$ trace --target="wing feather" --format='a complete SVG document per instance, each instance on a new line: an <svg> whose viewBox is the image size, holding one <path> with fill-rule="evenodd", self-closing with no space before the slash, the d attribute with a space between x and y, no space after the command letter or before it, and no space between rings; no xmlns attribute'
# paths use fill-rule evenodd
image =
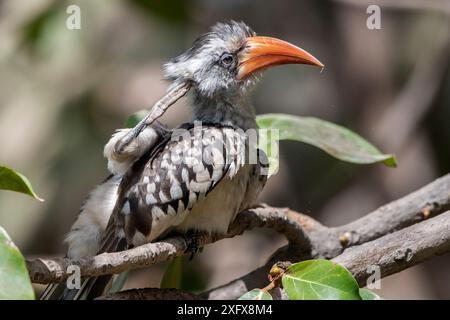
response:
<svg viewBox="0 0 450 320"><path fill-rule="evenodd" d="M138 232L142 233L150 241L167 231L167 227L179 224L193 207L200 201L225 177L233 178L245 162L245 134L232 128L207 126L202 128L200 134L198 129L192 128L188 130L188 134L178 135L161 146L158 152L147 161L138 179L134 178L135 183L129 185L127 189L123 191L123 200L119 216L123 222L125 234L128 242L133 242L134 235Z"/></svg>

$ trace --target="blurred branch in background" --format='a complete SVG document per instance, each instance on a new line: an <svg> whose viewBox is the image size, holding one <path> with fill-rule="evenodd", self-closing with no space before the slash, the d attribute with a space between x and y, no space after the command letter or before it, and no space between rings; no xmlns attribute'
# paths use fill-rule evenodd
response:
<svg viewBox="0 0 450 320"><path fill-rule="evenodd" d="M384 113L376 126L375 138L383 143L388 150L399 150L411 139L415 137L418 130L419 124L424 118L433 105L432 103L435 98L448 70L450 62L450 35L449 24L445 23L436 34L431 48L429 47L420 53L418 61L408 81L391 106Z"/></svg>

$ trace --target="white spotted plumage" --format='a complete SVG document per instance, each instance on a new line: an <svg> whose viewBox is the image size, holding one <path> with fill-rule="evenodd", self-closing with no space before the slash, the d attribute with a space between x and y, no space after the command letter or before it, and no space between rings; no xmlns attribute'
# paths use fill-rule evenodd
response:
<svg viewBox="0 0 450 320"><path fill-rule="evenodd" d="M194 134L192 128L188 131L192 133L187 140L168 141L154 157L147 162L142 170L142 175L138 181L123 191L123 203L133 203L137 204L131 209L137 212L130 220L124 220L124 229L128 232L127 239L134 239L134 232L139 232L146 235L146 241L150 241L171 230L184 229L188 226L193 226L195 221L200 214L196 208L200 205L209 207L209 225L198 229L208 232L223 232L235 216L240 206L230 206L227 202L223 204L215 203L215 208L209 202L209 195L222 180L227 181L222 184L227 187L244 165L245 156L243 152L246 144L246 135L233 128L208 126L202 128L202 135ZM170 155L171 151L176 149L183 153L203 154L205 148L211 151L212 157L208 157L208 161L197 156L194 161L188 158L181 163L173 164ZM246 195L247 182L243 182L241 188L231 188L221 191L227 193L230 201L237 201ZM215 139L207 139L201 138L207 134ZM151 229L144 226L151 221ZM218 216L222 217L219 222L215 223ZM123 207L119 213L123 215ZM127 222L132 224L127 227ZM131 226L137 226L134 230ZM170 226L169 231L166 226Z"/></svg>

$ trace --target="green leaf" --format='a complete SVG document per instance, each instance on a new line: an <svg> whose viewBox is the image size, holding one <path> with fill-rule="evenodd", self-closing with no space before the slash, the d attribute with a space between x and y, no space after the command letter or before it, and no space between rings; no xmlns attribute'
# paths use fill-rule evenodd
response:
<svg viewBox="0 0 450 320"><path fill-rule="evenodd" d="M26 194L33 197L40 201L44 201L40 197L39 198L33 190L31 185L27 178L21 174L7 167L0 166L0 189L14 191Z"/></svg>
<svg viewBox="0 0 450 320"><path fill-rule="evenodd" d="M283 287L291 300L360 300L358 284L349 271L343 267L328 260L309 260L294 264L288 268L282 278Z"/></svg>
<svg viewBox="0 0 450 320"><path fill-rule="evenodd" d="M11 240L5 230L0 225L0 300L31 300L35 298L34 293L24 259L21 253Z"/></svg>
<svg viewBox="0 0 450 320"><path fill-rule="evenodd" d="M272 296L268 293L260 289L254 289L250 291L238 298L238 300L273 300Z"/></svg>
<svg viewBox="0 0 450 320"><path fill-rule="evenodd" d="M359 294L362 300L383 300L382 298L372 291L368 289L364 288L360 288L362 289L359 289Z"/></svg>
<svg viewBox="0 0 450 320"><path fill-rule="evenodd" d="M163 276L161 281L160 288L175 288L179 289L181 288L182 278L182 274L183 270L182 269L183 265L182 260L183 257L179 256L181 257L177 257L170 261Z"/></svg>
<svg viewBox="0 0 450 320"><path fill-rule="evenodd" d="M381 162L388 166L392 167L396 167L396 160L394 156L390 154L383 154L374 146L357 134L346 128L326 121L311 117L301 117L283 114L266 114L257 116L257 121L259 128L264 129L270 128L279 130L279 140L293 140L303 142L317 147L331 155L341 160L353 163L362 164L369 164Z"/></svg>
<svg viewBox="0 0 450 320"><path fill-rule="evenodd" d="M125 127L128 128L132 128L136 126L148 113L148 111L146 110L143 110L136 112L130 116L128 118L125 123Z"/></svg>
<svg viewBox="0 0 450 320"><path fill-rule="evenodd" d="M108 289L108 294L116 293L117 292L121 291L127 280L129 275L129 271L125 271L121 273L114 279L114 280L109 290Z"/></svg>
<svg viewBox="0 0 450 320"><path fill-rule="evenodd" d="M278 171L279 165L279 146L278 142L279 138L277 130L269 130L260 128L258 132L259 137L258 138L259 148L264 151L267 157L269 168L268 174L268 178L273 175Z"/></svg>

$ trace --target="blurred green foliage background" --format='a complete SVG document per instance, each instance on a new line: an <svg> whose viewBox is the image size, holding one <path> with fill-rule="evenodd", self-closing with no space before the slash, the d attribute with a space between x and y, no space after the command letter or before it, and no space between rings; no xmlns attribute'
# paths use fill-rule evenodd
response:
<svg viewBox="0 0 450 320"><path fill-rule="evenodd" d="M315 116L344 125L361 134L385 152L396 154L400 166L395 170L380 165L360 166L343 163L311 147L293 142L282 142L280 171L269 183L261 200L276 206L288 206L313 216L328 225L339 225L355 219L388 202L404 195L450 171L450 2L444 0L424 1L290 0L280 1L194 0L190 1L134 0L2 0L0 7L0 163L14 167L29 178L38 194L46 199L45 204L10 192L0 192L0 222L27 256L62 255L65 250L62 241L89 190L107 176L106 163L102 156L103 146L116 128L120 128L131 113L151 106L165 92L166 84L162 78L161 65L187 48L195 38L216 22L232 19L245 21L261 35L275 36L300 45L320 59L327 66L322 73L309 67L285 66L268 71L253 96L258 113L275 112ZM199 290L222 284L259 266L285 239L269 231L255 230L240 237L210 245L186 267L185 287ZM386 298L450 298L450 256L447 255L383 280L379 294ZM126 287L158 286L164 269L163 265L133 272ZM189 100L185 99L166 114L163 120L172 126L189 119ZM381 30L369 30L366 26L366 6L378 3L381 7ZM81 9L81 30L66 29L66 7L76 3Z"/></svg>

